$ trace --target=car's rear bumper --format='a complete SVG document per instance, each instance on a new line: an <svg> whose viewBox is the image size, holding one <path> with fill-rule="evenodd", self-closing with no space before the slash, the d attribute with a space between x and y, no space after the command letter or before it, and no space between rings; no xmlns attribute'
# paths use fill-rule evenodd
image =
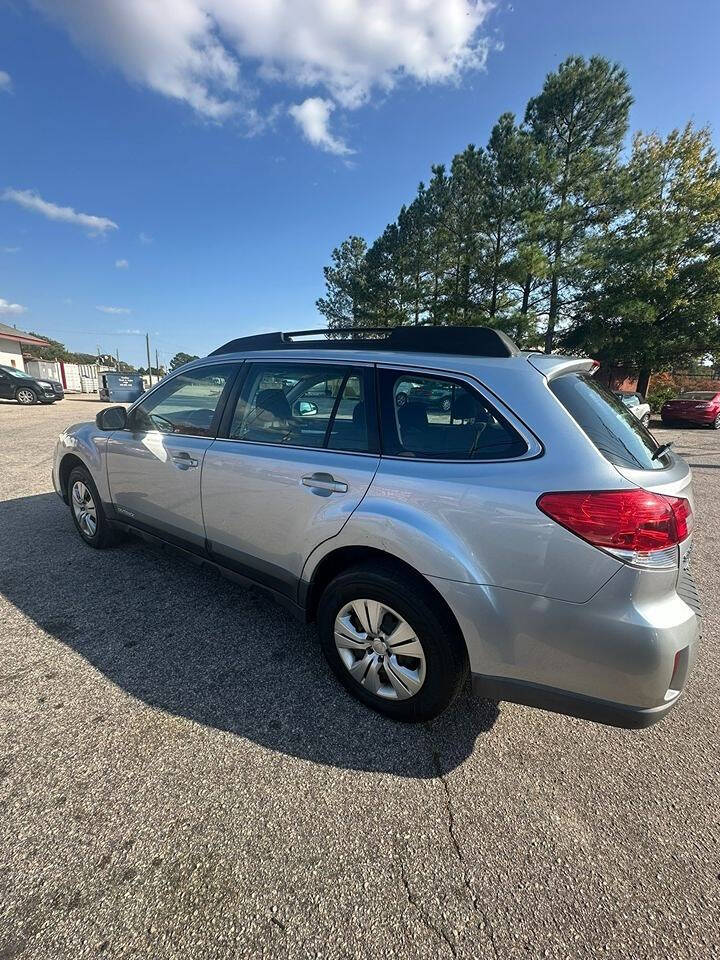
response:
<svg viewBox="0 0 720 960"><path fill-rule="evenodd" d="M508 589L432 578L432 582L448 602L465 637L475 691L493 699L504 699L615 725L633 727L646 726L662 718L677 701L695 660L699 631L698 600L688 573L639 571L624 566L586 603L571 603Z"/></svg>

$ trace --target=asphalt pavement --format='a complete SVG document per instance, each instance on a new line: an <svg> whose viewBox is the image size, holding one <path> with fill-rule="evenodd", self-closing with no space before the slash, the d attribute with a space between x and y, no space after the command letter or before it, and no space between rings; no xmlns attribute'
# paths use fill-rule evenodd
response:
<svg viewBox="0 0 720 960"><path fill-rule="evenodd" d="M260 593L238 587L135 539L105 552L81 544L67 508L52 491L50 472L55 438L64 425L93 417L100 404L70 398L49 408L0 403L0 960L103 957L166 958L515 958L710 958L720 954L720 564L720 432L658 429L693 465L697 503L693 568L704 606L703 644L687 693L667 720L645 731L625 731L465 695L444 717L422 726L400 726L367 710L344 693L323 662L312 627L304 627Z"/></svg>

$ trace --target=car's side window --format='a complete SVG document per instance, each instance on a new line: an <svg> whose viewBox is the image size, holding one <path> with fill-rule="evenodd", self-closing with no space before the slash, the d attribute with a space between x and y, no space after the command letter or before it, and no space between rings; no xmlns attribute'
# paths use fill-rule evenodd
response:
<svg viewBox="0 0 720 960"><path fill-rule="evenodd" d="M129 428L134 432L145 432L158 431L162 433L198 436L214 436L220 411L220 402L230 381L238 369L239 364L214 364L203 367L194 368L170 378L133 409L129 419Z"/></svg>
<svg viewBox="0 0 720 960"><path fill-rule="evenodd" d="M239 396L229 431L229 437L236 440L362 452L376 450L375 430L371 427L375 416L373 403L366 402L372 393L372 370L361 370L339 365L267 362L251 364Z"/></svg>
<svg viewBox="0 0 720 960"><path fill-rule="evenodd" d="M428 459L487 460L515 458L527 452L527 445L514 428L477 392L463 382L443 377L382 369L380 373L380 398L383 444L383 454Z"/></svg>

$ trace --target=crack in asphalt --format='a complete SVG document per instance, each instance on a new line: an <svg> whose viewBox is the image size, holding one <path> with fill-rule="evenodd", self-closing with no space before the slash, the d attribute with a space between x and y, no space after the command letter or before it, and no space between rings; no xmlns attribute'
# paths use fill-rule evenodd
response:
<svg viewBox="0 0 720 960"><path fill-rule="evenodd" d="M424 909L421 904L414 896L411 891L405 868L405 864L402 856L398 851L398 857L400 868L401 879L405 890L409 905L415 908L424 923L438 938L443 940L451 952L453 958L457 958L457 949L444 930L437 927Z"/></svg>
<svg viewBox="0 0 720 960"><path fill-rule="evenodd" d="M478 901L477 897L473 890L467 873L465 856L462 851L456 832L452 798L446 777L443 773L438 752L434 749L431 741L430 748L435 772L443 787L448 827L448 833L462 871L462 879L474 911L478 915L482 922L479 926L487 936L496 960L500 960L500 954L495 940L494 929L487 912Z"/></svg>

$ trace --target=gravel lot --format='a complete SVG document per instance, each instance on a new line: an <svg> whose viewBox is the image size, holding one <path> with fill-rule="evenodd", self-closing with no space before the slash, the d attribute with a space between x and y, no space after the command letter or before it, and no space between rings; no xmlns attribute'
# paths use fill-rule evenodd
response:
<svg viewBox="0 0 720 960"><path fill-rule="evenodd" d="M704 644L685 698L667 721L644 732L621 731L508 704L494 705L465 696L444 718L420 727L397 726L354 703L333 680L319 653L313 629L300 627L278 606L137 540L101 553L81 545L67 509L52 491L50 472L55 437L65 424L93 418L99 404L70 398L54 406L25 408L0 402L0 958L164 957L439 957L696 958L717 956L720 949L720 666L718 651L720 608L720 432L657 430L693 463L698 504L694 570L704 603Z"/></svg>

